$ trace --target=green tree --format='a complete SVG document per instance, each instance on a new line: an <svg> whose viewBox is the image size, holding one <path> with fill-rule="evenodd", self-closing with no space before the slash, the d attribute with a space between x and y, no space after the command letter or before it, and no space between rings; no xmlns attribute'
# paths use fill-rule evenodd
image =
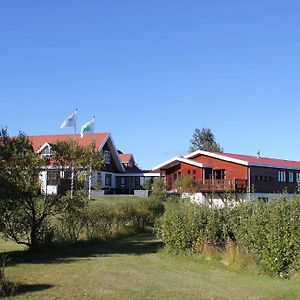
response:
<svg viewBox="0 0 300 300"><path fill-rule="evenodd" d="M70 141L60 141L54 144L51 144L51 148L53 152L53 155L51 159L51 164L59 167L63 170L69 170L71 173L71 168L73 165L75 178L76 183L74 187L78 189L83 188L84 180L88 174L91 165L92 170L100 170L102 167L104 162L104 158L95 148L95 143L91 143L89 146L85 147L81 146L75 139Z"/></svg>
<svg viewBox="0 0 300 300"><path fill-rule="evenodd" d="M85 200L83 194L75 195L72 201L66 201L66 197L42 195L39 177L39 173L45 164L45 160L39 157L34 151L32 144L28 138L22 133L15 137L10 137L6 129L1 129L0 134L0 231L6 238L12 239L19 244L24 244L33 249L38 249L50 243L53 237L53 230L51 222L52 218L63 214L65 211L67 215L73 214L79 210L77 198L83 203ZM99 167L101 162L99 155L92 146L86 148L78 147L77 144L71 145L63 143L58 146L53 148L57 151L54 157L62 165L66 165L71 161L82 168L90 163L95 167Z"/></svg>
<svg viewBox="0 0 300 300"><path fill-rule="evenodd" d="M177 178L174 183L174 186L177 191L182 193L185 192L189 193L193 193L197 192L198 188L197 187L197 183L193 177L189 176L183 176L178 178Z"/></svg>
<svg viewBox="0 0 300 300"><path fill-rule="evenodd" d="M6 129L2 129L0 133L0 231L5 237L13 239L17 244L24 244L32 248L38 248L51 240L52 229L49 225L49 218L60 210L60 198L52 196L46 198L41 195L41 191L39 179L39 171L44 162L35 154L31 143L25 135L21 133L16 137L9 137L8 133Z"/></svg>
<svg viewBox="0 0 300 300"><path fill-rule="evenodd" d="M190 150L189 148L190 153L195 151L197 150L201 150L215 152L223 152L222 148L221 148L219 143L217 143L211 129L207 128L202 128L201 130L197 128L196 128L191 139L190 140Z"/></svg>
<svg viewBox="0 0 300 300"><path fill-rule="evenodd" d="M163 179L157 178L159 179L155 179L152 185L152 189L151 198L156 200L163 201L166 199L167 195L166 187L165 183Z"/></svg>

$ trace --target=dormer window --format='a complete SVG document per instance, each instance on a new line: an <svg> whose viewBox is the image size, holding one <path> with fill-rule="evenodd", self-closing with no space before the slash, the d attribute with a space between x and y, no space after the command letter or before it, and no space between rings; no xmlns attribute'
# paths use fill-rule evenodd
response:
<svg viewBox="0 0 300 300"><path fill-rule="evenodd" d="M50 158L52 156L53 152L51 148L52 147L48 145L48 146L45 147L40 153L42 157L46 158Z"/></svg>
<svg viewBox="0 0 300 300"><path fill-rule="evenodd" d="M110 151L107 151L106 149L105 154L105 164L110 164L111 160L111 156Z"/></svg>

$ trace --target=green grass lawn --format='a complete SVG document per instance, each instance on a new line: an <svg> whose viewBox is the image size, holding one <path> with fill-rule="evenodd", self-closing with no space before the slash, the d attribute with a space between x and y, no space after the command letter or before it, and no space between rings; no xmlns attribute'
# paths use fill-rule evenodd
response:
<svg viewBox="0 0 300 300"><path fill-rule="evenodd" d="M151 233L145 233L122 240L104 244L98 243L81 243L77 245L55 249L43 254L32 254L9 242L0 242L0 252L10 253L12 260L6 272L9 279L16 281L20 284L19 293L14 299L300 299L300 281L295 279L287 280L234 272L219 263L211 261L206 261L201 258L170 255L161 250L161 244Z"/></svg>

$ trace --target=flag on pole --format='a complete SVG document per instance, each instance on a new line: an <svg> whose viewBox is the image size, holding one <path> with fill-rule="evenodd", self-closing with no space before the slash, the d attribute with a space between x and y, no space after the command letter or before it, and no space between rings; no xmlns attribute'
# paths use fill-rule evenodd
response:
<svg viewBox="0 0 300 300"><path fill-rule="evenodd" d="M85 123L81 128L81 139L85 133L93 133L94 131L94 127L95 117L92 117L94 118L90 121Z"/></svg>
<svg viewBox="0 0 300 300"><path fill-rule="evenodd" d="M77 112L77 108L75 111L75 112L72 113L69 117L64 120L60 127L60 128L71 127L76 127Z"/></svg>

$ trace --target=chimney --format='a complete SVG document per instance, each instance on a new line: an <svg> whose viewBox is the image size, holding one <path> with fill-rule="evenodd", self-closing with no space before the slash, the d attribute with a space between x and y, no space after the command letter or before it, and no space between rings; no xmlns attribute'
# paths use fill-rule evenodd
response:
<svg viewBox="0 0 300 300"><path fill-rule="evenodd" d="M260 158L260 149L257 153L257 158Z"/></svg>

